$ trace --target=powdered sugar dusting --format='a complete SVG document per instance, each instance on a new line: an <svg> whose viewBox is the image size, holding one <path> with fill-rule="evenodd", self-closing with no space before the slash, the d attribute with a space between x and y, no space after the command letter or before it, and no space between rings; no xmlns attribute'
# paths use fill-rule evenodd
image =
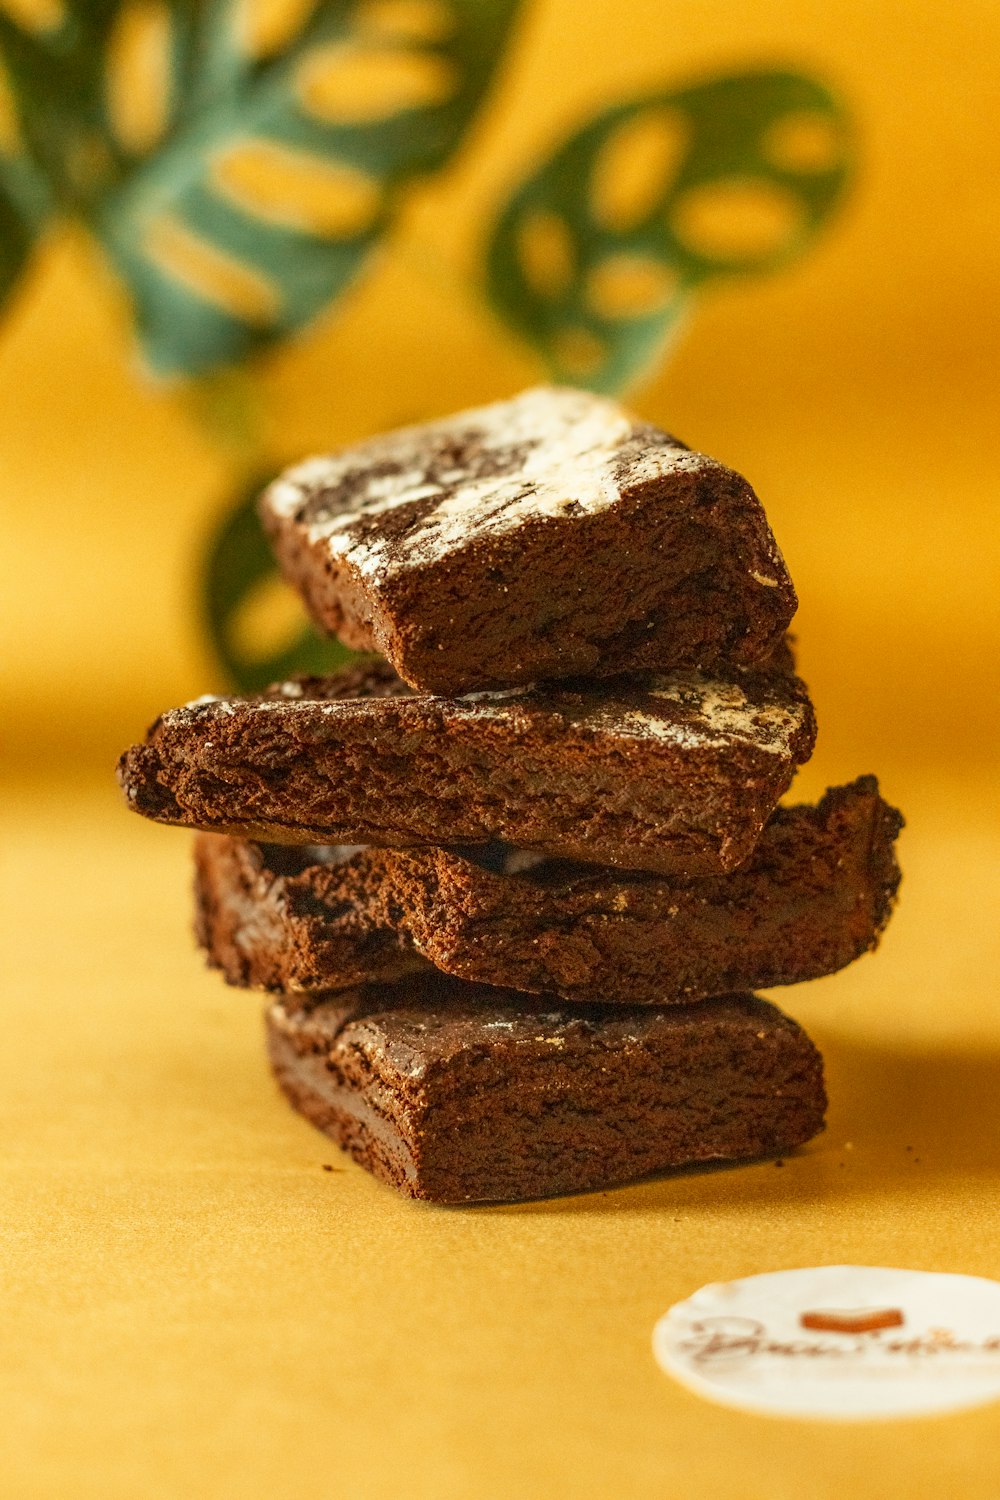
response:
<svg viewBox="0 0 1000 1500"><path fill-rule="evenodd" d="M706 678L694 673L654 678L649 690L650 696L682 705L693 712L693 718L680 727L690 738L697 736L702 743L721 744L728 740L742 740L782 756L789 752L793 738L801 728L805 710L802 704L774 701L752 701L737 682Z"/></svg>
<svg viewBox="0 0 1000 1500"><path fill-rule="evenodd" d="M182 708L160 716L167 722L174 714L183 712L208 713L210 710L223 715L230 715L235 712L234 701L219 695L205 694L184 704Z"/></svg>
<svg viewBox="0 0 1000 1500"><path fill-rule="evenodd" d="M513 728L520 716L554 708L566 710L577 731L645 741L657 741L688 749L721 748L738 741L777 755L786 756L803 723L805 708L798 702L749 697L737 681L711 678L693 671L654 675L643 682L634 699L594 694L576 710L556 690L551 694L532 686L509 690L475 693L452 701L464 716L506 720Z"/></svg>
<svg viewBox="0 0 1000 1500"><path fill-rule="evenodd" d="M528 684L506 689L485 690L462 695L460 701L464 704L483 704L511 702L523 698L533 691L533 684Z"/></svg>
<svg viewBox="0 0 1000 1500"><path fill-rule="evenodd" d="M288 519L307 508L301 519L311 543L325 542L332 553L367 575L418 562L429 563L468 543L471 537L508 531L531 519L572 517L613 507L622 498L621 449L640 431L631 415L615 401L580 391L539 387L508 401L469 411L440 422L404 429L327 458L313 458L287 472L265 495L264 508L277 518ZM629 487L682 471L697 471L713 462L657 434L626 460ZM413 521L390 541L369 520L412 505Z"/></svg>
<svg viewBox="0 0 1000 1500"><path fill-rule="evenodd" d="M776 755L786 756L802 724L803 708L789 703L751 701L736 684L686 675L673 679L656 679L646 694L650 699L663 701L664 708L637 706L626 707L612 699L595 707L577 722L586 729L646 741L652 740L691 750L721 748L739 742ZM676 712L669 711L667 704L676 705Z"/></svg>
<svg viewBox="0 0 1000 1500"><path fill-rule="evenodd" d="M550 862L552 856L534 851L511 848L505 852L502 863L502 873L509 875L513 875L531 872Z"/></svg>
<svg viewBox="0 0 1000 1500"><path fill-rule="evenodd" d="M502 724L515 745L517 733L529 730L538 714L563 716L569 733L660 743L694 751L744 744L777 756L788 756L808 711L804 702L780 694L760 693L750 696L740 682L689 671L639 677L628 692L615 694L563 692L530 684L512 689L479 692L448 700L429 697L324 699L310 696L299 682L282 683L272 690L273 696L250 703L207 696L163 717L166 723L178 713L233 715L239 708L254 714L319 714L332 718L367 706L373 715L406 713L408 704L418 708L422 716L436 710L444 723L487 721Z"/></svg>

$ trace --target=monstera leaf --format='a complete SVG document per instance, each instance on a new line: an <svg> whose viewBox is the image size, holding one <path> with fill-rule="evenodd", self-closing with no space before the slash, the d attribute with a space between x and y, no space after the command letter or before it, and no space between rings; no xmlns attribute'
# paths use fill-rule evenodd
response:
<svg viewBox="0 0 1000 1500"><path fill-rule="evenodd" d="M94 197L120 178L128 164L108 119L106 57L119 0L94 0L68 7L56 0L43 0L39 3L9 7L22 18L16 22L7 11L0 15L0 52L4 60L6 81L16 112L22 149L46 181L53 203L64 210L84 210Z"/></svg>
<svg viewBox="0 0 1000 1500"><path fill-rule="evenodd" d="M27 148L20 111L8 70L0 65L0 306L13 289L30 254L32 246L48 215L50 204L50 193L45 179ZM14 28L0 12L0 44L6 31Z"/></svg>
<svg viewBox="0 0 1000 1500"><path fill-rule="evenodd" d="M842 194L851 169L851 133L844 109L822 84L794 73L757 71L721 78L677 90L649 94L607 110L568 139L510 198L494 228L488 253L487 290L495 309L538 349L555 379L613 393L627 387L657 360L684 320L696 291L713 280L771 272L800 255L827 220Z"/></svg>
<svg viewBox="0 0 1000 1500"><path fill-rule="evenodd" d="M497 220L488 249L485 284L495 309L539 350L554 378L600 390L618 392L645 373L681 328L700 288L714 280L763 274L797 258L825 223L845 190L852 164L851 131L842 105L818 82L788 72L753 72L643 97L610 109L570 138L514 195ZM234 652L227 637L265 587L280 587L255 515L238 507L224 533L224 550L232 550L231 585L212 627L218 648L236 682L246 689L292 670L312 671L330 648L305 631L259 662ZM246 548L246 566L237 565L240 547Z"/></svg>
<svg viewBox="0 0 1000 1500"><path fill-rule="evenodd" d="M229 510L212 538L206 557L201 590L205 627L227 679L244 692L255 692L294 673L329 674L355 655L335 641L321 639L306 622L291 593L279 579L274 559L257 514L256 499L270 475L251 481Z"/></svg>
<svg viewBox="0 0 1000 1500"><path fill-rule="evenodd" d="M43 0L33 6L31 27L0 13L0 47L28 158L43 177L59 210L84 216L118 270L131 298L148 364L158 373L191 376L235 361L303 326L346 288L395 213L405 183L445 162L463 137L501 57L520 0L238 0ZM14 234L7 257L13 271L23 258Z"/></svg>
<svg viewBox="0 0 1000 1500"><path fill-rule="evenodd" d="M411 177L440 165L456 147L483 94L516 9L516 0L376 0L320 4L276 55L258 55L238 26L242 8L228 0L207 10L197 46L189 46L175 132L104 204L94 226L130 289L149 362L160 372L192 374L242 359L254 349L301 327L350 283L397 208L400 189Z"/></svg>
<svg viewBox="0 0 1000 1500"><path fill-rule="evenodd" d="M9 195L0 189L0 305L13 288L28 257L33 241L33 235L30 227Z"/></svg>
<svg viewBox="0 0 1000 1500"><path fill-rule="evenodd" d="M9 294L46 223L55 214L81 218L104 248L130 298L148 366L161 374L190 378L221 433L214 382L224 382L247 357L305 325L347 288L394 218L405 186L450 158L472 120L506 47L520 0L0 0L0 302ZM555 378L613 392L625 387L662 355L703 284L770 271L799 256L830 215L850 175L852 139L844 109L820 83L789 72L757 71L651 94L612 107L574 134L514 193L492 230L485 273L486 294L500 315L535 346ZM295 670L330 670L348 654L314 634L279 579L253 508L253 488L239 492L208 547L201 585L206 626L229 677L248 690ZM227 436L242 471L259 435Z"/></svg>

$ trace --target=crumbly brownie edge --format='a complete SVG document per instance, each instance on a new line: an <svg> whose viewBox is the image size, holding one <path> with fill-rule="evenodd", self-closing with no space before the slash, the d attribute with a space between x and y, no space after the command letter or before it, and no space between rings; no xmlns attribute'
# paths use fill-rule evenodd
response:
<svg viewBox="0 0 1000 1500"><path fill-rule="evenodd" d="M425 968L429 961L416 953L406 934L380 921L377 894L383 871L361 850L339 863L304 864L299 870L285 857L286 870L277 869L279 851L238 839L203 833L196 836L194 849L195 935L210 967L218 968L229 985L287 993L342 989L373 981L389 982Z"/></svg>
<svg viewBox="0 0 1000 1500"><path fill-rule="evenodd" d="M260 971L281 979L265 987L317 991L396 977L428 963L462 980L557 996L570 1003L663 1004L686 1004L720 992L798 983L830 974L876 947L892 910L901 877L893 849L902 816L879 797L877 780L869 776L827 791L818 806L778 808L748 864L732 875L696 881L614 873L507 851L528 867L522 874L499 874L453 849L366 851L335 867L309 866L307 851L244 845L243 860L251 860L259 881L247 907L239 892L240 957L251 951L260 966L253 979L230 974L231 983L259 982ZM303 897L316 912L312 919L290 917L264 938L269 888L282 880L275 868L297 855ZM357 925L356 911L377 933L391 927L399 934L399 969L392 968L385 953L358 943L352 953L357 968L349 970L335 941ZM230 904L234 868L213 858L219 901ZM215 857L227 851L229 841L205 836L201 849ZM297 983L287 982L294 964Z"/></svg>

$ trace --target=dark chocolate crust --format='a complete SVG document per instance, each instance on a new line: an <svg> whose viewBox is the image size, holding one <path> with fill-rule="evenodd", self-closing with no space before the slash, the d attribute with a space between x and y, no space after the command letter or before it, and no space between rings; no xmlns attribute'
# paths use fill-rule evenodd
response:
<svg viewBox="0 0 1000 1500"><path fill-rule="evenodd" d="M302 1010L277 1002L267 1012L267 1046L277 1081L295 1108L377 1177L413 1198L448 1204L521 1200L600 1189L695 1163L785 1155L822 1129L826 1101L819 1053L799 1026L769 1004L749 994L726 997L692 1007L662 1009L570 1008L428 974L392 987L350 992Z"/></svg>
<svg viewBox="0 0 1000 1500"><path fill-rule="evenodd" d="M477 853L438 849L411 851L298 851L202 834L197 845L199 905L206 911L205 892L211 893L213 920L203 917L199 933L211 961L231 982L282 991L331 990L391 976L393 964L427 962L464 980L557 996L571 1002L667 1005L740 990L798 983L832 973L876 947L894 906L900 875L893 849L903 818L880 798L874 776L827 792L819 804L777 809L747 863L731 875L698 879L618 872L529 856L500 845Z"/></svg>
<svg viewBox="0 0 1000 1500"><path fill-rule="evenodd" d="M796 610L795 592L759 501L742 476L635 418L614 402L579 391L540 388L503 403L379 437L325 459L313 459L292 469L262 496L261 516L282 568L321 626L356 648L380 651L411 686L443 695L569 676L599 677L649 668L759 663L771 653Z"/></svg>
<svg viewBox="0 0 1000 1500"><path fill-rule="evenodd" d="M735 670L725 678L690 672L611 679L606 685L559 683L450 700L411 694L385 665L323 679L300 679L253 698L205 699L163 715L119 763L119 779L134 810L162 822L279 843L368 844L390 847L481 844L500 839L526 849L623 868L702 875L731 871L746 859L795 770L811 754L816 726L805 686L793 675Z"/></svg>

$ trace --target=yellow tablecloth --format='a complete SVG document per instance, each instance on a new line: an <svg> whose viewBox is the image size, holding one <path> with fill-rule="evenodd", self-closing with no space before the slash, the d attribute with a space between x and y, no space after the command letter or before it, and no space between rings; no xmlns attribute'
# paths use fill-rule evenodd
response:
<svg viewBox="0 0 1000 1500"><path fill-rule="evenodd" d="M771 1164L678 1177L607 1193L518 1207L446 1211L403 1201L365 1175L287 1108L265 1070L258 998L227 990L203 969L188 939L188 836L130 819L109 786L25 788L10 822L4 916L25 959L5 993L0 1082L3 1153L3 1395L6 1498L272 1500L356 1500L709 1495L715 1500L884 1498L994 1500L1000 1491L1000 1407L933 1420L846 1427L742 1416L701 1402L674 1385L653 1363L649 1336L659 1314L703 1283L768 1269L843 1261L1000 1275L1000 1037L995 1023L1000 839L985 823L973 784L925 781L896 789L909 807L905 898L881 953L840 976L774 996L808 1026L827 1056L832 1105L827 1133L780 1169Z"/></svg>
<svg viewBox="0 0 1000 1500"><path fill-rule="evenodd" d="M121 307L78 240L55 237L0 330L0 435L6 752L0 1075L0 1492L5 1500L654 1500L928 1500L1000 1498L1000 1406L932 1421L837 1427L736 1415L685 1394L654 1365L650 1330L669 1305L706 1282L791 1266L844 1260L1000 1276L1000 1005L997 991L1000 894L996 359L999 295L996 98L1000 10L982 1L761 0L749 7L708 0L539 0L490 113L446 182L417 194L396 245L343 309L279 356L262 379L271 454L289 458L396 423L511 393L538 373L490 324L419 270L425 244L461 259L502 185L571 120L618 93L756 59L786 58L829 74L854 105L864 146L860 187L840 224L793 274L708 301L667 368L636 399L641 412L746 471L761 492L799 589L801 660L818 705L821 744L796 789L805 797L871 769L907 814L902 906L880 953L839 976L774 997L807 1025L827 1056L832 1105L827 1133L788 1163L681 1176L605 1194L521 1207L446 1212L404 1202L347 1163L280 1100L264 1068L258 1001L206 975L189 939L188 839L128 815L110 779L114 756L161 709L219 684L192 610L195 558L233 476L178 397L142 386L132 367Z"/></svg>

